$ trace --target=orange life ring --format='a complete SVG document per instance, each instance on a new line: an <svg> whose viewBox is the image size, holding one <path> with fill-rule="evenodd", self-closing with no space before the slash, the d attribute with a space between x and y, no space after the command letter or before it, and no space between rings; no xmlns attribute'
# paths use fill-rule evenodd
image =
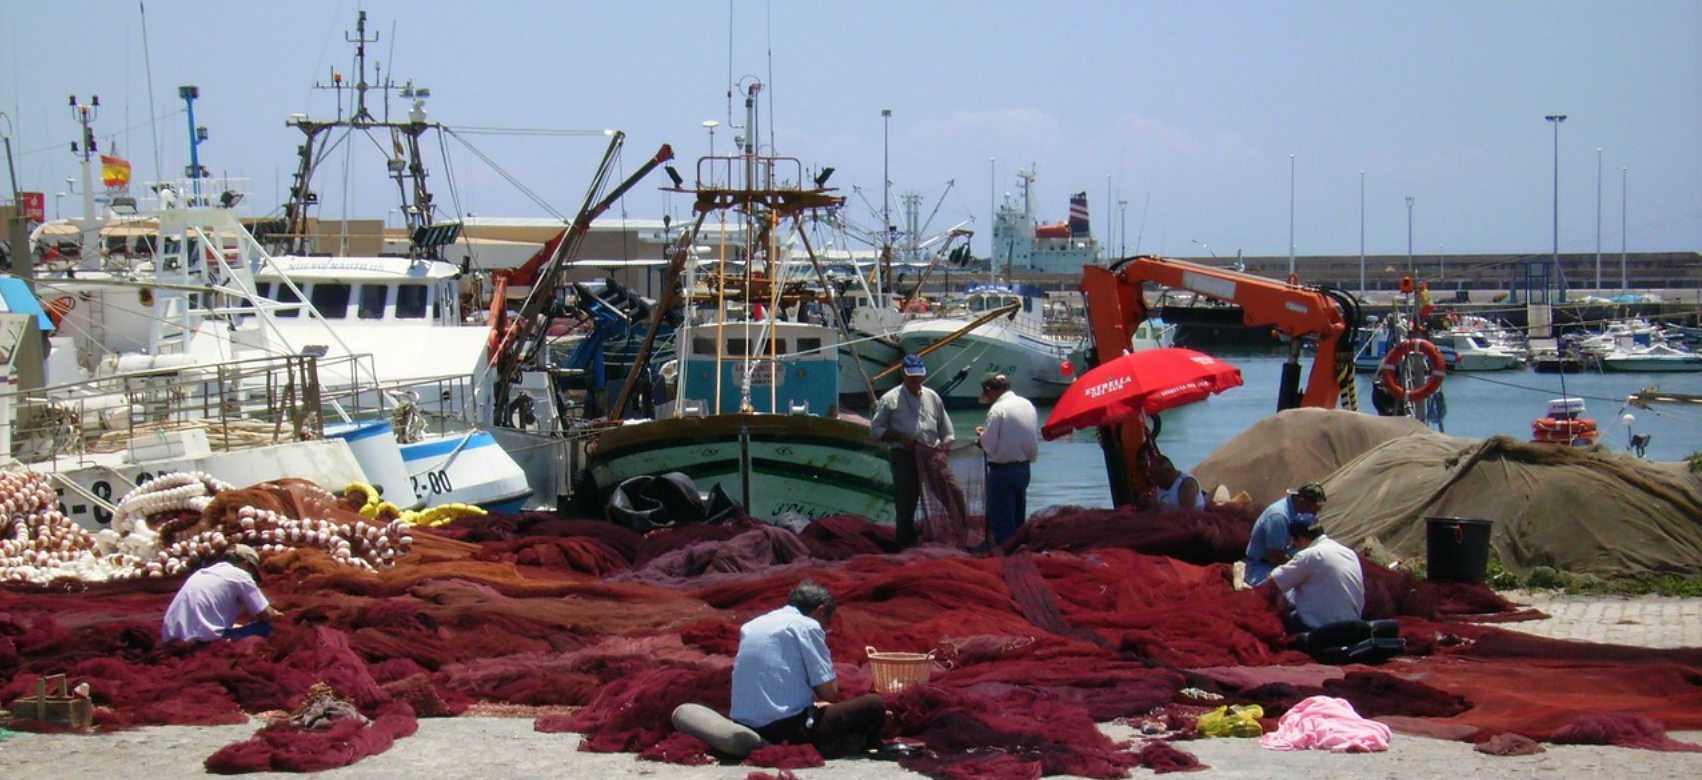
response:
<svg viewBox="0 0 1702 780"><path fill-rule="evenodd" d="M1446 372L1446 361L1439 348L1433 343L1423 339L1410 338L1404 340L1389 351L1379 369L1380 380L1395 400L1416 402L1425 400L1441 389ZM1429 377L1425 384L1410 391L1403 386L1397 374L1398 367L1407 355L1411 354L1415 349L1425 357L1430 370Z"/></svg>

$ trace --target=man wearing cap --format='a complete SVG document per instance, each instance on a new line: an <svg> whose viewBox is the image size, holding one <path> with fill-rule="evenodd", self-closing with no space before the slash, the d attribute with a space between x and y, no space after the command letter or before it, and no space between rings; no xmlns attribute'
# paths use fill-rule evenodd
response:
<svg viewBox="0 0 1702 780"><path fill-rule="evenodd" d="M897 542L900 548L913 547L917 541L915 514L921 495L921 463L925 463L942 472L934 476L948 485L948 493L954 494L960 507L962 491L942 456L956 436L943 401L937 393L923 384L928 369L919 355L906 355L902 364L902 384L884 394L877 403L870 423L872 436L889 444L889 461L894 484Z"/></svg>
<svg viewBox="0 0 1702 780"><path fill-rule="evenodd" d="M232 546L222 560L195 572L184 582L166 610L162 631L163 639L203 642L252 636L269 636L272 632L271 622L282 617L272 606L258 587L260 572L259 556L251 546L238 544ZM247 625L237 626L238 621L245 616L251 620Z"/></svg>
<svg viewBox="0 0 1702 780"><path fill-rule="evenodd" d="M1312 631L1331 624L1361 620L1365 597L1361 562L1355 552L1325 535L1322 525L1313 514L1303 513L1295 517L1288 530L1299 550L1286 562L1270 573L1267 587L1274 592L1285 592L1293 610L1283 614L1285 627L1292 633Z"/></svg>
<svg viewBox="0 0 1702 780"><path fill-rule="evenodd" d="M1254 525L1246 551L1245 580L1248 585L1257 586L1264 582L1274 568L1288 561L1294 551L1289 529L1295 517L1301 514L1318 514L1326 499L1325 491L1319 483L1311 482L1296 490L1292 488L1285 497L1272 504L1263 511Z"/></svg>
<svg viewBox="0 0 1702 780"><path fill-rule="evenodd" d="M1031 402L1013 392L1007 375L995 372L984 375L980 401L990 405L985 425L979 430L979 443L986 455L985 509L990 539L993 544L1003 544L1014 535L1026 519L1026 494L1031 478L1031 463L1038 458L1038 422L1036 410Z"/></svg>

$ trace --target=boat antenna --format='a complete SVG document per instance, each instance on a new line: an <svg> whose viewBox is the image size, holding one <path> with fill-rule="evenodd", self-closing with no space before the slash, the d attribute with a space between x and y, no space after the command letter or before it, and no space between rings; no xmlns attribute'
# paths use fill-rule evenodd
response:
<svg viewBox="0 0 1702 780"><path fill-rule="evenodd" d="M163 179L163 165L161 159L161 151L157 129L158 115L154 100L155 100L151 66L151 58L147 28L145 4L142 0L138 0L139 11L144 52L144 63L150 118L150 133L154 158L154 168L156 175Z"/></svg>
<svg viewBox="0 0 1702 780"><path fill-rule="evenodd" d="M366 37L366 25L367 13L362 9L358 14L357 31L352 38L345 32L345 41L356 44L356 79L351 121L358 122L362 120L376 121L366 107L366 92L369 86L366 76L366 43L375 43L380 40L376 33L370 38Z"/></svg>

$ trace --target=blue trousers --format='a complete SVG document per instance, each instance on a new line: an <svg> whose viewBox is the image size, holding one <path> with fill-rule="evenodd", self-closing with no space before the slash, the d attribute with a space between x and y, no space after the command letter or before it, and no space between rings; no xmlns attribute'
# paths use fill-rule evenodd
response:
<svg viewBox="0 0 1702 780"><path fill-rule="evenodd" d="M995 544L1003 544L1019 530L1026 518L1026 494L1031 478L1031 466L1027 461L1005 464L988 464L985 483L986 501L985 509L990 533Z"/></svg>

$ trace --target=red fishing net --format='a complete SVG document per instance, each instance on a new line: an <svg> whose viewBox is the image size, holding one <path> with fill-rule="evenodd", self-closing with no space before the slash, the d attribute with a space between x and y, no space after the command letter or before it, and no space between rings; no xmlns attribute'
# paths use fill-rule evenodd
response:
<svg viewBox="0 0 1702 780"><path fill-rule="evenodd" d="M263 588L286 617L272 637L196 647L159 641L160 617L180 580L146 579L104 585L10 586L0 592L0 702L31 695L40 676L61 673L91 686L99 726L236 723L257 712L294 710L317 682L331 686L369 721L314 731L275 724L207 759L210 771L304 770L342 765L385 749L405 750L416 717L455 715L474 702L581 708L573 714L537 718L537 730L581 732L584 750L630 752L677 764L726 759L672 730L669 716L676 705L693 701L726 713L731 664L741 623L782 603L806 576L828 586L840 603L829 640L845 697L872 690L866 649L936 653L929 682L886 697L897 733L927 746L903 765L934 777L1030 778L1039 773L1118 778L1138 763L1168 770L1192 768L1184 750L1115 743L1095 723L1152 716L1183 725L1209 693L1228 703L1261 703L1270 719L1311 694L1336 696L1406 732L1478 741L1509 733L1671 749L1662 729L1702 727L1702 650L1664 651L1556 642L1514 634L1481 621L1520 613L1483 586L1428 584L1367 563L1367 617L1397 619L1411 652L1381 667L1323 667L1287 644L1279 621L1259 594L1232 590L1229 563L1241 557L1252 517L1234 508L1172 515L1060 508L1037 517L995 557L975 557L935 546L893 554L892 532L852 518L829 518L796 535L760 524L678 525L643 535L605 523L531 514L481 518L414 533L416 543L398 566L378 572L357 570L314 548L267 555ZM775 751L753 760L782 771L810 765L801 751ZM1602 720L1635 712L1643 721Z"/></svg>

